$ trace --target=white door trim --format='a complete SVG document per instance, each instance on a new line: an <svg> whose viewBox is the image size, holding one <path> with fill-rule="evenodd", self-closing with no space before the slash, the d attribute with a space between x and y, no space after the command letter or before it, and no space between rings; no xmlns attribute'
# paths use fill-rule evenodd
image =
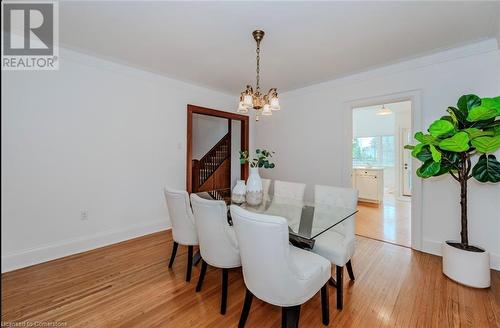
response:
<svg viewBox="0 0 500 328"><path fill-rule="evenodd" d="M395 93L365 98L354 99L344 103L342 110L342 118L345 127L344 132L343 154L342 167L342 183L344 187L352 187L352 147L351 142L353 134L352 119L352 112L354 108L378 105L384 103L388 103L411 100L412 131L420 131L422 124L421 90L410 90ZM415 170L413 170L412 198L411 213L411 248L418 250L422 250L423 240L422 197L422 180L416 176ZM418 167L418 161L413 158L412 167L414 168Z"/></svg>

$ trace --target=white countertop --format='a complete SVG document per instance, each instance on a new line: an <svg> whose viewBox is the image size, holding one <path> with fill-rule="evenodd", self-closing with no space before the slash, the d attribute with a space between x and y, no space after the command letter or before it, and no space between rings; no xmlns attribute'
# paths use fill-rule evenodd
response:
<svg viewBox="0 0 500 328"><path fill-rule="evenodd" d="M352 168L355 170L384 170L384 168L382 167L377 167L361 166L357 166Z"/></svg>

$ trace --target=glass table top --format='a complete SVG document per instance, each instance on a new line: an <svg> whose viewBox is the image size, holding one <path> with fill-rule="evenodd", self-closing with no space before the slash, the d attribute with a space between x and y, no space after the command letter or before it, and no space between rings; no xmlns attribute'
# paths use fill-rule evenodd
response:
<svg viewBox="0 0 500 328"><path fill-rule="evenodd" d="M278 196L266 195L262 203L257 206L252 206L246 203L240 204L235 204L249 211L257 213L284 217L288 222L290 234L295 235L304 239L312 240L324 232L344 222L348 222L357 211L357 209L346 208L322 204L316 204L312 202L302 201ZM228 205L233 204L231 201L231 191L227 189L196 193L201 197L209 199L224 200Z"/></svg>

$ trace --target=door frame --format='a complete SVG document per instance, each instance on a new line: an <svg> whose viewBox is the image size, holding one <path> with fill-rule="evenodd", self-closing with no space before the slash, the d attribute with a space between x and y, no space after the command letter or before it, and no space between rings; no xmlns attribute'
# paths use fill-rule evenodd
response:
<svg viewBox="0 0 500 328"><path fill-rule="evenodd" d="M384 103L388 103L404 101L411 101L411 112L412 122L411 127L412 131L421 131L422 121L421 90L409 90L395 93L356 99L350 100L343 103L342 114L342 119L345 124L343 149L342 174L342 184L346 187L352 187L352 145L351 141L353 137L353 108L365 107L378 105ZM416 171L413 169L412 176L411 223L411 248L418 250L422 250L423 246L423 228L422 207L423 203L422 184L422 180L416 176ZM412 168L418 167L418 161L412 158Z"/></svg>
<svg viewBox="0 0 500 328"><path fill-rule="evenodd" d="M229 112L188 104L187 107L187 140L186 163L186 189L188 193L192 193L192 152L193 144L192 146L193 137L192 139L193 119L193 114L198 114L222 118L230 120L237 120L241 122L241 135L240 144L242 149L249 150L249 116ZM248 177L248 163L241 165L240 173L241 179L246 180Z"/></svg>

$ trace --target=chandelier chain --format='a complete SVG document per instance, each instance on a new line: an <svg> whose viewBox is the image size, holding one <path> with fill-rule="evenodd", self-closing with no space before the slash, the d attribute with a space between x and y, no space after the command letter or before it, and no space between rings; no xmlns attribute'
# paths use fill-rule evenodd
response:
<svg viewBox="0 0 500 328"><path fill-rule="evenodd" d="M260 89L260 43L258 40L257 44L256 53L256 63L257 61L256 70L256 74L257 72L256 79L256 91L259 91Z"/></svg>

